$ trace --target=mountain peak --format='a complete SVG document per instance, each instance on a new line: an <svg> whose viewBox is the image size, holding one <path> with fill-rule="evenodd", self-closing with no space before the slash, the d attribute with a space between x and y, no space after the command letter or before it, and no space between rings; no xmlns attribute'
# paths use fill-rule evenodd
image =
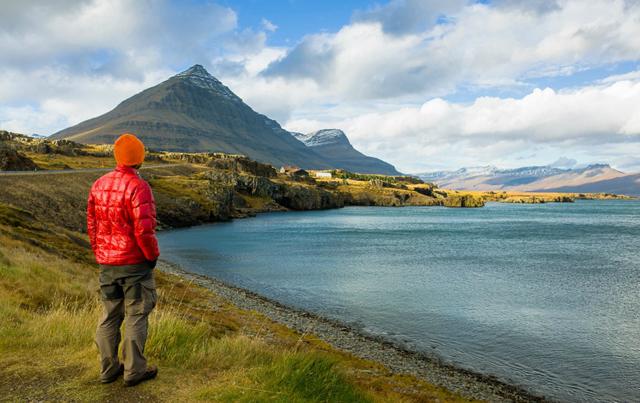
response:
<svg viewBox="0 0 640 403"><path fill-rule="evenodd" d="M335 144L341 144L351 146L351 145L347 137L343 131L339 129L322 129L317 131L305 134L299 133L295 133L294 136L308 146L311 147Z"/></svg>
<svg viewBox="0 0 640 403"><path fill-rule="evenodd" d="M226 98L235 102L241 102L243 101L227 87L212 75L200 64L196 64L188 69L174 76L174 78L178 78L198 87L210 90Z"/></svg>
<svg viewBox="0 0 640 403"><path fill-rule="evenodd" d="M203 66L199 64L195 64L186 70L178 74L177 76L192 76L190 75L204 76L211 77L211 76L208 72Z"/></svg>

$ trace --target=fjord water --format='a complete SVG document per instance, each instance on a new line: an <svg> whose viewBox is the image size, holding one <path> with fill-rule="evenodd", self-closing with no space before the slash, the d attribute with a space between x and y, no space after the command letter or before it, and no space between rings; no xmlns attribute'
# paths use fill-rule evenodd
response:
<svg viewBox="0 0 640 403"><path fill-rule="evenodd" d="M191 270L249 289L292 306L313 311L403 343L413 349L437 355L445 361L524 386L537 393L563 401L640 401L640 201L580 201L570 204L521 205L492 203L481 209L451 209L432 207L382 208L356 207L324 211L264 214L255 218L162 233L159 237L163 256Z"/></svg>

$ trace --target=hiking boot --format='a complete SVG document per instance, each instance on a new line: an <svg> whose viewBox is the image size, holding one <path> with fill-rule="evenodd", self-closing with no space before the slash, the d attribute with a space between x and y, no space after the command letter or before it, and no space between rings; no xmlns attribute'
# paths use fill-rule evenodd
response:
<svg viewBox="0 0 640 403"><path fill-rule="evenodd" d="M124 365L122 364L121 363L116 374L115 373L112 377L104 379L101 379L101 383L103 384L107 384L112 383L118 379L124 372Z"/></svg>
<svg viewBox="0 0 640 403"><path fill-rule="evenodd" d="M152 379L156 377L158 372L158 368L155 366L151 366L146 369L146 370L144 374L138 378L130 380L125 380L124 382L124 386L127 387L135 386L142 382Z"/></svg>

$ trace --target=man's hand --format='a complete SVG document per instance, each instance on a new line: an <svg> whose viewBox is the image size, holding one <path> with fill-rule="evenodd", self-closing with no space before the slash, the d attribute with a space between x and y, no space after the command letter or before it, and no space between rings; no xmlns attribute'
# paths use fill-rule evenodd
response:
<svg viewBox="0 0 640 403"><path fill-rule="evenodd" d="M157 259L156 259L152 261L147 261L149 265L150 268L153 269L156 267L157 263Z"/></svg>

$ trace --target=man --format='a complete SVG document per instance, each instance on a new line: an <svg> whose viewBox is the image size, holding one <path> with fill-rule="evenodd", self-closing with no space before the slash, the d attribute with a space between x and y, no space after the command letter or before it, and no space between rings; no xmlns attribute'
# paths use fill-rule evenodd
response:
<svg viewBox="0 0 640 403"><path fill-rule="evenodd" d="M133 386L157 376L157 366L147 367L144 351L147 336L148 316L155 306L157 298L153 273L159 253L155 232L156 222L155 202L149 185L139 176L137 171L143 162L145 152L143 143L133 134L124 134L115 141L114 154L117 165L115 170L101 177L93 184L88 198L87 227L92 248L100 267L99 277L102 300L105 312L97 327L96 341L101 357L101 383L111 383L124 373L124 386ZM124 320L125 326L123 353L124 365L119 362L118 347L121 339L120 328Z"/></svg>

